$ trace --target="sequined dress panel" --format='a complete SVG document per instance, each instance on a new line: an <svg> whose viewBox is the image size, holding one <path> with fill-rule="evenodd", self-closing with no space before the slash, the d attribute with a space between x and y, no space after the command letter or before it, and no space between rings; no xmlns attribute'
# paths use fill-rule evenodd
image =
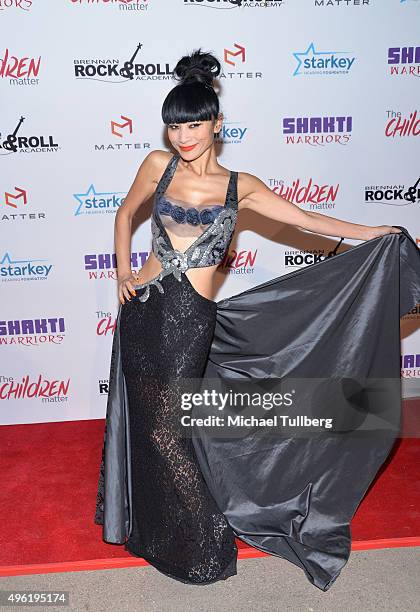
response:
<svg viewBox="0 0 420 612"><path fill-rule="evenodd" d="M225 201L223 206L219 204L194 206L189 204L172 201L164 195L174 175L179 159L179 155L175 155L170 161L156 188L151 222L152 240L152 251L161 264L163 268L159 275L143 284L135 285L140 289L145 289L139 299L143 302L147 300L150 294L150 288L153 284L159 291L163 293L162 279L169 274L180 280L182 275L190 268L210 267L221 263L231 242L237 219L238 204L237 193L237 172L231 170ZM166 229L182 237L190 237L194 240L184 251L174 248Z"/></svg>

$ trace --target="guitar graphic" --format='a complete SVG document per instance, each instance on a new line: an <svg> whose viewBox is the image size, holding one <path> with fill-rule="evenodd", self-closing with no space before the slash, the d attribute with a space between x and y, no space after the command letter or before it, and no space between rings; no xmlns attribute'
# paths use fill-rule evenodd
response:
<svg viewBox="0 0 420 612"><path fill-rule="evenodd" d="M404 199L409 201L413 203L415 202L417 198L417 194L418 186L420 182L420 176L414 186L410 187L404 195Z"/></svg>
<svg viewBox="0 0 420 612"><path fill-rule="evenodd" d="M15 152L17 151L17 147L15 143L16 143L17 139L16 135L20 127L24 120L25 119L22 115L13 133L8 135L4 142L3 141L2 147L6 150L10 151Z"/></svg>
<svg viewBox="0 0 420 612"><path fill-rule="evenodd" d="M332 257L336 255L339 247L343 241L344 239L342 236L339 242L338 242L333 251L331 251L327 254L326 258Z"/></svg>
<svg viewBox="0 0 420 612"><path fill-rule="evenodd" d="M134 78L133 73L134 64L134 60L138 52L143 45L140 42L137 47L130 60L125 62L123 66L120 71L120 75L124 77L128 78L132 80Z"/></svg>

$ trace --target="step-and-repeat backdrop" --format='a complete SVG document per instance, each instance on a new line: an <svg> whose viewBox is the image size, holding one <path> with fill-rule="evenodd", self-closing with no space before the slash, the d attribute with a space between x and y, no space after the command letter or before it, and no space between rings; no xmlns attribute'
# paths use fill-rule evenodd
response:
<svg viewBox="0 0 420 612"><path fill-rule="evenodd" d="M179 57L199 47L217 54L223 67L219 90L225 121L218 146L221 163L228 168L257 175L275 192L303 208L357 223L403 225L420 242L419 160L420 120L420 0L145 0L0 0L0 233L0 291L0 422L6 424L102 418L105 414L112 338L118 305L113 234L115 214L128 191L142 160L152 149L169 149L159 112L165 95L175 84L170 75ZM244 210L229 254L219 268L216 301L274 277L319 262L333 250L338 240L300 231ZM420 312L415 309L401 321L402 341L401 371L405 396L415 394L420 388ZM138 226L132 238L132 268L139 271L151 251L150 204L139 207ZM340 250L361 242L346 239ZM301 312L303 327L307 313Z"/></svg>

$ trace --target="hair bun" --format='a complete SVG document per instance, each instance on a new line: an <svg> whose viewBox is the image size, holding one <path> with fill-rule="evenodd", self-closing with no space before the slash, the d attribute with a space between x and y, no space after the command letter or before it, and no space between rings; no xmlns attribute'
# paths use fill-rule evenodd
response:
<svg viewBox="0 0 420 612"><path fill-rule="evenodd" d="M221 71L221 67L220 63L216 57L209 53L202 53L200 48L191 54L183 57L179 60L174 70L174 75L177 80L181 81L181 84L200 82L210 86L213 84L213 79L219 75Z"/></svg>

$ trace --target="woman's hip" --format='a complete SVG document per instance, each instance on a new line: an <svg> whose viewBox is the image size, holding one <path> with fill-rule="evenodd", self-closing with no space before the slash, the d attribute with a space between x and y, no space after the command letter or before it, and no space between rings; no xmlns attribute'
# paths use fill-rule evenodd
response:
<svg viewBox="0 0 420 612"><path fill-rule="evenodd" d="M143 301L139 299L147 288L136 289L136 295L121 306L120 327L120 337L123 372L146 376L179 377L199 377L203 374L214 333L217 309L216 303L198 294L184 273L179 281L172 275L165 276L160 282L163 292L155 286L150 286L147 300Z"/></svg>

